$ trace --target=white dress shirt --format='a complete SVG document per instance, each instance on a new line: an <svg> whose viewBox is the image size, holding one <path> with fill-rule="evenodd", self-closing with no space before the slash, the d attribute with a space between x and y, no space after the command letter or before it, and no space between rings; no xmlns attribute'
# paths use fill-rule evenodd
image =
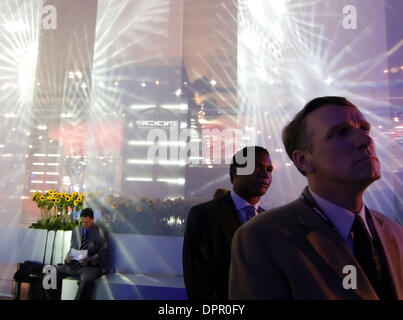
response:
<svg viewBox="0 0 403 320"><path fill-rule="evenodd" d="M353 240L351 234L351 230L355 217L354 213L331 202L321 197L314 192L309 187L309 191L316 202L319 206L322 211L326 216L334 225L338 233L345 242L353 253ZM364 222L366 228L371 237L373 238L367 224L365 217L365 205L363 205L359 213Z"/></svg>

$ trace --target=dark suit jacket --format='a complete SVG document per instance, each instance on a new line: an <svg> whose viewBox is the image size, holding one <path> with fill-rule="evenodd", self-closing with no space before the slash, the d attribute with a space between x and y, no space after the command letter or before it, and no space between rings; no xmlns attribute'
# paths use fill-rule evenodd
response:
<svg viewBox="0 0 403 320"><path fill-rule="evenodd" d="M232 247L232 257L230 273L229 294L230 299L378 299L375 291L347 245L327 223L299 198L293 202L285 206L264 212L240 228L234 236ZM377 212L369 210L385 253L387 262L387 270L393 283L395 295L398 299L403 299L403 229L391 219ZM344 289L343 280L347 274L342 273L345 265L355 265L357 272L357 289Z"/></svg>
<svg viewBox="0 0 403 320"><path fill-rule="evenodd" d="M88 256L89 260L88 265L103 268L104 264L108 251L108 246L106 237L102 229L101 229L94 223L91 228L88 241ZM77 226L72 230L71 248L79 250L81 246L81 243L83 231L83 226Z"/></svg>
<svg viewBox="0 0 403 320"><path fill-rule="evenodd" d="M188 218L184 236L183 253L183 265L184 279L188 298L192 300L204 300L219 299L224 300L228 299L228 282L231 248L231 244L234 232L242 225L230 194L229 193L221 198L197 205L191 208ZM260 207L260 211L264 211Z"/></svg>

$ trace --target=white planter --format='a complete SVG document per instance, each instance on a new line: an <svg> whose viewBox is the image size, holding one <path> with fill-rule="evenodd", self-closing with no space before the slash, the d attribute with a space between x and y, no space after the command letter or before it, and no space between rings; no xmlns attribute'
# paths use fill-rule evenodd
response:
<svg viewBox="0 0 403 320"><path fill-rule="evenodd" d="M34 261L47 264L54 264L63 263L65 257L70 247L70 243L72 231L66 231L58 230L57 232L40 229L24 229L26 228L20 230L18 260L18 262L30 261ZM53 251L53 257L52 254L52 249ZM44 253L45 255L45 261L44 258Z"/></svg>

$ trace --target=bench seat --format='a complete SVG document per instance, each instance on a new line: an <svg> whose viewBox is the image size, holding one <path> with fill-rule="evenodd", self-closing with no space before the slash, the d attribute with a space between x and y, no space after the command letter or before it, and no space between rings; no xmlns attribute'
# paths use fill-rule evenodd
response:
<svg viewBox="0 0 403 320"><path fill-rule="evenodd" d="M102 276L96 280L92 295L92 299L97 300L164 300L168 298L171 300L187 300L183 277L179 276L175 276L142 274L113 273ZM73 300L77 290L77 278L73 277L63 278L62 293L62 300Z"/></svg>

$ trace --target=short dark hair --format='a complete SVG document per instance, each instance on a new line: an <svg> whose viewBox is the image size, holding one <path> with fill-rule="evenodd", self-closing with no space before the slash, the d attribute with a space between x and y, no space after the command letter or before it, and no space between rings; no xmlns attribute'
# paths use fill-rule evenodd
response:
<svg viewBox="0 0 403 320"><path fill-rule="evenodd" d="M293 152L298 149L302 150L306 150L311 147L309 138L307 135L305 118L311 113L317 109L326 105L333 104L331 105L347 106L356 107L355 105L343 97L335 96L325 96L316 98L310 101L295 115L294 119L285 126L282 131L282 139L287 153L290 159L293 160L292 157ZM304 175L306 174L297 167L300 172Z"/></svg>
<svg viewBox="0 0 403 320"><path fill-rule="evenodd" d="M94 214L92 209L90 208L86 208L82 210L80 216L81 217L88 217L92 219L94 218Z"/></svg>
<svg viewBox="0 0 403 320"><path fill-rule="evenodd" d="M213 199L217 199L222 197L228 193L229 191L229 190L222 188L217 188L213 196Z"/></svg>
<svg viewBox="0 0 403 320"><path fill-rule="evenodd" d="M233 182L233 176L234 168L239 167L246 167L247 163L242 164L238 164L235 159L240 157L238 156L241 156L245 158L249 152L253 152L256 154L260 152L267 154L270 157L268 150L260 146L247 146L237 152L233 155L231 163L229 172L230 174L230 180L232 184Z"/></svg>

